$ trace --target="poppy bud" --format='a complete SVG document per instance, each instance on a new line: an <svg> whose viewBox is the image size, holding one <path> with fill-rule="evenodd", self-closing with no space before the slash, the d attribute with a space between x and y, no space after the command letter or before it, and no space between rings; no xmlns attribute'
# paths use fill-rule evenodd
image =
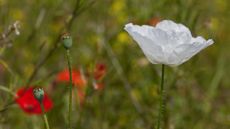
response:
<svg viewBox="0 0 230 129"><path fill-rule="evenodd" d="M42 103L44 96L44 90L41 88L36 88L33 90L33 94L36 100L37 99L39 102L40 103Z"/></svg>
<svg viewBox="0 0 230 129"><path fill-rule="evenodd" d="M66 49L70 49L72 45L72 39L69 33L64 33L61 37L61 38L63 45Z"/></svg>

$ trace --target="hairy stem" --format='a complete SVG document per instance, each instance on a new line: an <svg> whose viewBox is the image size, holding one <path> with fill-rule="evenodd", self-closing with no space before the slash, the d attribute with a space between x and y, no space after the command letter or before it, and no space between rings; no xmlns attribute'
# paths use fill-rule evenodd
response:
<svg viewBox="0 0 230 129"><path fill-rule="evenodd" d="M72 62L70 54L70 50L69 49L67 50L66 51L67 58L69 71L70 82L68 83L70 83L69 90L69 110L68 115L69 129L72 129L72 122L71 124L72 118Z"/></svg>
<svg viewBox="0 0 230 129"><path fill-rule="evenodd" d="M161 121L162 121L164 117L165 105L165 97L164 82L164 68L165 70L164 66L165 67L163 63L162 65L162 70L161 79L160 94L160 100L159 111L157 125L157 129L161 129Z"/></svg>
<svg viewBox="0 0 230 129"><path fill-rule="evenodd" d="M43 118L45 125L46 129L50 129L49 126L48 120L46 114L45 115L45 110L43 104L41 102L40 105L42 110Z"/></svg>

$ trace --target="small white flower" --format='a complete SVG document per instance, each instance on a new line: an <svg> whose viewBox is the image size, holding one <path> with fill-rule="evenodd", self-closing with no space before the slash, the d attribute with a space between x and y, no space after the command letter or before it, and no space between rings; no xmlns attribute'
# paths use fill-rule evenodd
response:
<svg viewBox="0 0 230 129"><path fill-rule="evenodd" d="M168 20L163 20L156 25L156 27L149 26L145 25L141 26L137 25L133 25L132 23L127 24L124 29L127 31L138 44L150 62L154 64L163 64L171 66L177 66L187 61L188 60L203 49L214 43L215 42L211 39L210 39L206 41L203 37L199 36L194 38L188 28L181 24L177 24L172 21Z"/></svg>

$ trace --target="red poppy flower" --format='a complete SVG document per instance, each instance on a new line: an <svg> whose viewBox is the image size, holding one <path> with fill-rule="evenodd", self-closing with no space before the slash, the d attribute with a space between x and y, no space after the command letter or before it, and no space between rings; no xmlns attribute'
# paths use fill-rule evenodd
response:
<svg viewBox="0 0 230 129"><path fill-rule="evenodd" d="M96 66L94 72L94 78L97 80L101 80L104 76L106 73L107 69L105 64L100 63L96 64Z"/></svg>
<svg viewBox="0 0 230 129"><path fill-rule="evenodd" d="M31 87L27 88L22 88L17 91L17 98L15 99L17 103L23 111L29 114L42 114L42 112L39 102L34 98L33 91L34 87ZM42 102L45 110L45 112L47 112L53 107L53 103L51 99L50 99L46 93L44 94L44 98Z"/></svg>
<svg viewBox="0 0 230 129"><path fill-rule="evenodd" d="M87 82L84 76L81 72L80 70L72 70L72 75L73 83L77 88L77 94L79 98L79 101L80 105L84 105L83 104L85 100L85 94L84 90L86 89L84 89L87 83ZM56 78L56 82L70 83L69 82L69 70L67 69L64 70L58 73L57 77Z"/></svg>
<svg viewBox="0 0 230 129"><path fill-rule="evenodd" d="M80 70L72 70L72 74L73 84L78 87L80 88L81 86L81 88L87 85L85 84L87 83L83 75ZM59 82L63 82L68 83L70 78L69 77L69 71L70 70L66 69L64 70L59 73L58 74L56 78L56 81Z"/></svg>
<svg viewBox="0 0 230 129"><path fill-rule="evenodd" d="M151 18L148 22L148 24L152 26L156 26L157 23L161 21L162 20L158 17L155 17Z"/></svg>

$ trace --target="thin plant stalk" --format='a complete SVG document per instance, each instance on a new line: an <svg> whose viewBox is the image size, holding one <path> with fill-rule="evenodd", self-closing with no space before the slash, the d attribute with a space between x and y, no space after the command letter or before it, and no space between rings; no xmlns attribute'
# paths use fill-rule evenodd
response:
<svg viewBox="0 0 230 129"><path fill-rule="evenodd" d="M67 48L66 52L68 64L69 74L70 80L69 84L70 82L69 91L69 110L68 115L69 129L72 129L72 122L71 124L72 118L72 62L70 54L70 50L68 49Z"/></svg>
<svg viewBox="0 0 230 129"><path fill-rule="evenodd" d="M43 116L43 118L45 125L46 129L50 129L49 126L48 120L46 115L44 107L42 103L40 103L41 108Z"/></svg>
<svg viewBox="0 0 230 129"><path fill-rule="evenodd" d="M165 107L165 97L164 82L164 75L165 67L163 63L162 65L162 69L161 78L160 93L160 100L159 111L157 125L157 129L161 129L161 123L164 117Z"/></svg>
<svg viewBox="0 0 230 129"><path fill-rule="evenodd" d="M17 95L15 93L5 86L0 85L0 90L4 91L15 97L17 97Z"/></svg>

